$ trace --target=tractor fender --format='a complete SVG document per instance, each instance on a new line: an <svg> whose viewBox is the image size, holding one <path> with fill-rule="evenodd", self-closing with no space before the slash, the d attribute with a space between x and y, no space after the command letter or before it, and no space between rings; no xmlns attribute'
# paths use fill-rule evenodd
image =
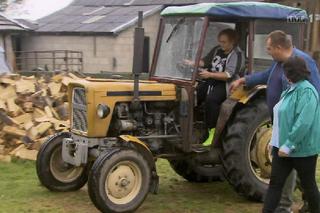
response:
<svg viewBox="0 0 320 213"><path fill-rule="evenodd" d="M241 104L244 105L261 93L261 92L266 90L266 85L257 85L257 86L249 90L242 87L239 88L228 97L223 103L220 110L219 116L216 127L213 143L214 148L221 148L222 144L222 142L221 138L222 134L225 129L226 125L234 111L236 106Z"/></svg>
<svg viewBox="0 0 320 213"><path fill-rule="evenodd" d="M151 151L147 145L142 141L136 137L129 135L122 135L118 137L123 140L122 141L129 143L134 146L137 151L143 155L147 161L151 169L151 175L152 179L151 181L150 192L157 194L159 185L159 177L157 174L155 162L155 160Z"/></svg>

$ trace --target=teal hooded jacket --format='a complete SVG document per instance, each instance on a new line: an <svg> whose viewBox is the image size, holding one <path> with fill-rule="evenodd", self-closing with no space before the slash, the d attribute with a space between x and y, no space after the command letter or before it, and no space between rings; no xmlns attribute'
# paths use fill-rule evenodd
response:
<svg viewBox="0 0 320 213"><path fill-rule="evenodd" d="M289 157L305 157L314 155L320 153L320 104L318 92L307 80L297 82L290 90L290 88L284 91L281 96L282 102L279 108L278 114L279 118L279 145L280 149L289 149Z"/></svg>

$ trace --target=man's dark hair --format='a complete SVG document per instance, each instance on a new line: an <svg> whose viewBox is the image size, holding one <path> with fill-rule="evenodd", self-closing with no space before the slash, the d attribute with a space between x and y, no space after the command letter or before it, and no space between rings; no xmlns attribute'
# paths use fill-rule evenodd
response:
<svg viewBox="0 0 320 213"><path fill-rule="evenodd" d="M293 46L292 44L292 40L290 36L284 32L280 30L278 30L271 32L267 37L268 40L269 38L271 42L271 46L276 47L280 46L281 47L285 49L289 49Z"/></svg>
<svg viewBox="0 0 320 213"><path fill-rule="evenodd" d="M306 80L309 78L310 74L310 72L307 67L305 62L302 58L295 56L296 57L291 57L283 64L284 72L285 76L291 81L294 83L295 83L301 80Z"/></svg>
<svg viewBox="0 0 320 213"><path fill-rule="evenodd" d="M238 42L238 36L235 30L231 29L232 28L228 28L226 29L225 29L219 32L218 37L218 38L223 35L226 35L230 41L233 41L236 45Z"/></svg>

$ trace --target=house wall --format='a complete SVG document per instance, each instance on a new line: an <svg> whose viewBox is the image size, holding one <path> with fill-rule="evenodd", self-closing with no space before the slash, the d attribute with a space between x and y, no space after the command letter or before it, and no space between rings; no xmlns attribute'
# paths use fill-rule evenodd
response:
<svg viewBox="0 0 320 213"><path fill-rule="evenodd" d="M56 35L36 35L32 34L23 37L21 42L23 51L32 51L55 50L64 50L83 51L83 66L84 64L83 72L88 73L99 73L102 71L125 72L131 72L132 68L134 32L134 27L131 27L123 31L117 36L78 36ZM155 45L160 16L158 12L157 14L147 17L144 21L143 25L145 29L145 35L150 37L150 60ZM44 63L50 64L50 60L38 60L39 64Z"/></svg>

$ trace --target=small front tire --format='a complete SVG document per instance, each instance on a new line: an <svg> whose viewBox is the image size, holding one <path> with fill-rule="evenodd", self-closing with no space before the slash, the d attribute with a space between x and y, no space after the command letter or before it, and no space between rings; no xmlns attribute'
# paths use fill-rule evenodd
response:
<svg viewBox="0 0 320 213"><path fill-rule="evenodd" d="M36 163L36 168L38 177L42 185L52 191L59 191L63 192L68 191L74 191L79 189L83 187L87 181L88 177L89 164L83 166L77 167L64 162L62 158L62 142L64 138L70 138L70 133L66 132L62 132L54 135L49 138L41 147L38 153Z"/></svg>
<svg viewBox="0 0 320 213"><path fill-rule="evenodd" d="M151 179L151 170L145 158L138 152L132 149L125 149L115 148L106 151L97 158L93 166L89 175L88 186L89 195L92 201L99 210L106 213L109 212L133 212L142 204L149 191Z"/></svg>

